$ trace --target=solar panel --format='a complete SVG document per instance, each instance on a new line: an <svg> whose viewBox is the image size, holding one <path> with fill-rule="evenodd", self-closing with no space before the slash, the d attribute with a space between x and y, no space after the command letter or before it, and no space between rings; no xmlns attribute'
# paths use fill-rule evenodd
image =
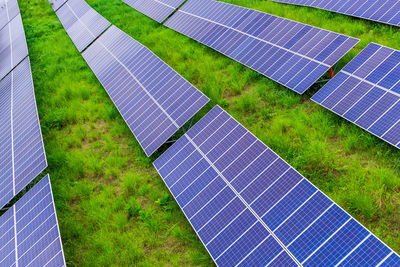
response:
<svg viewBox="0 0 400 267"><path fill-rule="evenodd" d="M312 98L312 100L389 143L400 148L400 51L394 49L371 43L341 71L316 94Z"/></svg>
<svg viewBox="0 0 400 267"><path fill-rule="evenodd" d="M148 49L116 27L112 26L82 54L88 64L104 87L117 108L147 155L152 154L210 100L171 68Z"/></svg>
<svg viewBox="0 0 400 267"><path fill-rule="evenodd" d="M332 32L250 9L212 0L190 0L167 21L165 25L202 43L245 65L273 80L299 93L303 93L323 75L333 65L351 49L359 40Z"/></svg>
<svg viewBox="0 0 400 267"><path fill-rule="evenodd" d="M56 13L66 31L79 51L80 52L82 51L110 26L110 22L109 22L88 5L84 0L70 0L60 7Z"/></svg>
<svg viewBox="0 0 400 267"><path fill-rule="evenodd" d="M0 82L0 184L0 208L6 204L17 194L23 189L47 167L47 163L36 105L29 60L28 56L10 73Z"/></svg>
<svg viewBox="0 0 400 267"><path fill-rule="evenodd" d="M153 19L160 23L163 21L175 11L185 0L122 0L127 4L133 8Z"/></svg>
<svg viewBox="0 0 400 267"><path fill-rule="evenodd" d="M20 62L28 55L28 51L22 21L20 14L13 18L4 28L0 30L0 80L16 66Z"/></svg>
<svg viewBox="0 0 400 267"><path fill-rule="evenodd" d="M49 1L51 4L54 11L56 11L65 4L68 0L49 0Z"/></svg>
<svg viewBox="0 0 400 267"><path fill-rule="evenodd" d="M217 105L161 156L153 163L157 170L216 264L222 266L297 266L333 266L337 264L353 266L359 264L369 266L386 263L393 258L398 261L400 257L384 244L259 140Z"/></svg>
<svg viewBox="0 0 400 267"><path fill-rule="evenodd" d="M329 0L272 0L278 2L299 5L313 7L327 10L343 14L365 19L392 25L400 26L400 0L357 0L359 1L351 0L337 0L333 1Z"/></svg>
<svg viewBox="0 0 400 267"><path fill-rule="evenodd" d="M18 4L17 0L7 0L2 3L0 1L0 29L1 29L7 24L16 16L20 13Z"/></svg>
<svg viewBox="0 0 400 267"><path fill-rule="evenodd" d="M47 175L38 183L13 206L5 213L0 218L0 266L65 266L65 262L54 203L49 176Z"/></svg>

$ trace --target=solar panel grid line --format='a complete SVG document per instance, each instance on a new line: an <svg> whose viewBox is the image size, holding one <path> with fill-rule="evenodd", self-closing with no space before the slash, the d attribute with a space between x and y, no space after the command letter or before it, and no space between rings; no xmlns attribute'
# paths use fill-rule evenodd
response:
<svg viewBox="0 0 400 267"><path fill-rule="evenodd" d="M348 0L342 1L337 1L336 5L329 6L330 1L326 1L325 5L319 6L317 1L306 3L300 2L296 0L289 1L287 0L273 0L274 2L278 2L297 5L302 6L313 7L330 11L359 18L387 24L396 26L400 26L400 19L393 20L400 16L400 11L392 11L400 8L400 2L390 3L391 1L388 0L382 3L378 0L373 3L368 7L364 8L369 2L364 3L359 3L359 1L352 1ZM389 17L385 18L389 12L393 12ZM359 10L363 13L357 14ZM348 3L352 3L352 5L348 5ZM380 11L384 8L383 12ZM372 13L370 12L372 9Z"/></svg>
<svg viewBox="0 0 400 267"><path fill-rule="evenodd" d="M351 224L354 225L354 223L363 229L365 229L362 231L367 231L365 227L364 227L353 219L352 219L350 215L342 209L336 205L335 206L334 202L329 199L326 195L321 192L317 193L320 194L330 201L330 205L326 207L326 209L322 211L322 213L316 218L314 218L314 221L310 221L310 225L308 225L306 229L303 229L303 231L298 233L296 239L304 233L310 227L326 213L334 207L337 207L341 211L348 216L347 220L345 221L347 222L346 224L342 223L341 226L343 226L332 234L330 236L328 240L327 239L325 244L328 243L332 239L335 234L336 233L340 232L340 230L345 228L347 229L348 227L346 226L349 221L350 221L354 222ZM156 160L158 161L154 163L157 169L157 170L161 171L160 166L164 167L167 163L168 162L172 160L170 157L167 161L161 160L161 165L158 165L159 160ZM298 209L293 210L286 216L291 216L297 212L301 207ZM303 205L307 205L309 201L312 197L308 199L305 200L307 201L302 201ZM191 136L191 138L196 138L197 134L198 136L202 130L195 132L195 137ZM347 254L352 255L353 253L351 250L346 252L345 257ZM295 240L291 240L293 241L287 244L288 247L292 245ZM204 126L203 129L207 129L205 128L210 124L209 121L207 125L201 125ZM163 179L166 184L168 187L170 186L167 181ZM313 256L311 256L308 258L303 260L302 262L304 262L310 258ZM293 169L297 174L301 176L297 171ZM165 173L163 172L161 173L164 178ZM173 195L176 200L176 196L174 193ZM319 246L318 250L322 247L322 246L323 245ZM381 241L374 236L373 237L380 241L381 243ZM185 146L188 144L184 142ZM188 217L184 211L186 217L188 218ZM186 139L188 139L186 133ZM222 232L218 232L218 236L220 233ZM175 154L175 152L177 151L173 150ZM275 229L274 231L277 230L279 229ZM207 250L209 249L206 246ZM178 199L178 203L180 203ZM189 222L191 222L190 220L189 218ZM214 260L215 262L215 258L213 258ZM313 261L315 262L315 258ZM182 149L181 145L180 148ZM199 148L195 148L198 149L199 151ZM201 123L201 122L202 121L198 122ZM169 151L165 152L168 153L168 152ZM169 173L169 172L170 171L166 172ZM205 189L205 188L206 187L202 188ZM354 248L354 247L355 246L351 247ZM362 241L361 239L360 242ZM206 245L208 244L207 242Z"/></svg>
<svg viewBox="0 0 400 267"><path fill-rule="evenodd" d="M284 220L273 230L273 232L277 231L280 227L286 223L290 218L306 204L308 203L308 201L312 199L319 191L316 191L311 195L299 206ZM283 199L285 196L281 198ZM277 205L279 202L278 200ZM266 214L269 212L264 213ZM295 185L294 189L296 187Z"/></svg>
<svg viewBox="0 0 400 267"><path fill-rule="evenodd" d="M54 11L56 12L62 7L63 7L68 0L49 0L49 1L51 4Z"/></svg>
<svg viewBox="0 0 400 267"><path fill-rule="evenodd" d="M343 224L323 242L306 258L300 263L303 264L306 262L316 253L330 240L342 229L352 220L352 217L349 217L345 223Z"/></svg>
<svg viewBox="0 0 400 267"><path fill-rule="evenodd" d="M370 233L356 246L344 257L334 266L340 266L341 262L342 263L355 251L363 244L364 244L366 240L367 241L368 238L372 236L372 234Z"/></svg>
<svg viewBox="0 0 400 267"><path fill-rule="evenodd" d="M393 255L394 255L394 252L393 251L391 252L377 264L377 267L382 266L383 263Z"/></svg>
<svg viewBox="0 0 400 267"><path fill-rule="evenodd" d="M4 7L1 7L0 8L0 30L4 28L10 21L20 13L18 4L17 0L11 0L9 1L5 1ZM2 10L1 10L2 8L4 9Z"/></svg>
<svg viewBox="0 0 400 267"><path fill-rule="evenodd" d="M17 258L18 260L18 252L17 233L16 224L17 226L16 217L15 215L13 216L14 224L14 240L15 252L15 256L16 262L15 260L16 267L20 266L19 265L18 262ZM15 213L16 215L16 210L14 209L16 209L15 205L11 208L13 208L14 215Z"/></svg>
<svg viewBox="0 0 400 267"><path fill-rule="evenodd" d="M303 233L304 233L313 226L313 224L320 220L335 204L333 202L330 206L317 217L301 232L300 232L298 236L293 239L287 246L290 247L297 239L301 237Z"/></svg>

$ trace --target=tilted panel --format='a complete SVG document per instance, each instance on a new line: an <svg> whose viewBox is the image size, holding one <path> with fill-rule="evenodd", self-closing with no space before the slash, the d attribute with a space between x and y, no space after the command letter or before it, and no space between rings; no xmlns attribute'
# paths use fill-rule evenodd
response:
<svg viewBox="0 0 400 267"><path fill-rule="evenodd" d="M128 5L142 13L158 22L162 22L176 10L185 0L122 0Z"/></svg>
<svg viewBox="0 0 400 267"><path fill-rule="evenodd" d="M18 15L11 20L7 25L0 30L0 80L12 70L20 62L28 55L28 51L21 16L19 13Z"/></svg>
<svg viewBox="0 0 400 267"><path fill-rule="evenodd" d="M212 0L190 0L167 21L165 25L202 43L255 70L273 80L299 93L303 93L323 75L333 65L349 51L358 41L357 39L307 25L254 10Z"/></svg>
<svg viewBox="0 0 400 267"><path fill-rule="evenodd" d="M10 73L0 82L0 138L2 141L0 143L0 208L6 204L17 194L23 189L47 167L47 163L36 105L29 58L27 57Z"/></svg>
<svg viewBox="0 0 400 267"><path fill-rule="evenodd" d="M109 22L88 5L84 0L70 0L62 6L56 13L66 31L77 48L80 52L82 51L110 26L110 22Z"/></svg>
<svg viewBox="0 0 400 267"><path fill-rule="evenodd" d="M6 0L2 3L0 0L0 30L7 24L16 16L20 13L18 4L17 0Z"/></svg>
<svg viewBox="0 0 400 267"><path fill-rule="evenodd" d="M400 26L400 0L337 0L333 1L329 0L272 0L278 2L299 5L313 7L331 11L360 18L374 21L391 25Z"/></svg>
<svg viewBox="0 0 400 267"><path fill-rule="evenodd" d="M394 49L371 43L316 94L312 98L312 100L389 143L400 148L400 51Z"/></svg>
<svg viewBox="0 0 400 267"><path fill-rule="evenodd" d="M65 262L56 214L49 176L47 175L18 201L5 213L0 218L0 266L65 266Z"/></svg>
<svg viewBox="0 0 400 267"><path fill-rule="evenodd" d="M396 254L306 179L217 105L167 151L155 161L154 165L194 229L216 263L221 266L295 266L300 264L305 266L364 265L372 266L389 261L390 257L399 258Z"/></svg>
<svg viewBox="0 0 400 267"><path fill-rule="evenodd" d="M88 64L104 87L117 108L147 155L151 155L208 102L208 98L199 91L148 49L114 26L112 26L82 54Z"/></svg>

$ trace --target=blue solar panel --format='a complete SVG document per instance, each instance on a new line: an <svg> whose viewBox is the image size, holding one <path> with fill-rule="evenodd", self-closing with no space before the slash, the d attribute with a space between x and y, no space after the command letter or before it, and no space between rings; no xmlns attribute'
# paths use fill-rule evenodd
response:
<svg viewBox="0 0 400 267"><path fill-rule="evenodd" d="M393 25L400 26L400 1L396 0L357 0L359 1L351 0L337 0L333 1L329 0L272 0L278 2L299 5L319 8L343 14L365 19Z"/></svg>
<svg viewBox="0 0 400 267"><path fill-rule="evenodd" d="M2 3L1 1L0 4L0 30L7 24L16 16L20 13L18 4L17 0L7 0Z"/></svg>
<svg viewBox="0 0 400 267"><path fill-rule="evenodd" d="M29 60L28 56L9 74L0 82L0 183L0 208L6 204L17 194L23 189L47 167L47 163L36 105Z"/></svg>
<svg viewBox="0 0 400 267"><path fill-rule="evenodd" d="M65 4L68 0L49 0L49 1L51 4L54 11L56 11Z"/></svg>
<svg viewBox="0 0 400 267"><path fill-rule="evenodd" d="M0 266L65 266L65 262L54 203L49 176L47 175L38 183L13 206L5 213L0 218Z"/></svg>
<svg viewBox="0 0 400 267"><path fill-rule="evenodd" d="M127 4L133 8L153 19L160 23L163 21L175 11L185 0L122 0Z"/></svg>
<svg viewBox="0 0 400 267"><path fill-rule="evenodd" d="M56 13L62 24L65 29L75 45L80 52L82 51L110 26L110 22L109 22L88 5L84 0L70 0L58 9Z"/></svg>
<svg viewBox="0 0 400 267"><path fill-rule="evenodd" d="M20 62L28 55L28 51L25 36L22 20L20 14L19 14L11 20L7 25L0 30L0 80L12 70Z"/></svg>
<svg viewBox="0 0 400 267"><path fill-rule="evenodd" d="M202 43L245 65L281 84L299 93L303 93L311 86L360 40L332 32L254 10L212 0L190 0L168 20L165 25Z"/></svg>
<svg viewBox="0 0 400 267"><path fill-rule="evenodd" d="M341 116L396 147L400 147L400 51L372 43L371 43L341 71L316 94L312 98L312 100Z"/></svg>
<svg viewBox="0 0 400 267"><path fill-rule="evenodd" d="M339 264L354 266L370 266L385 262L398 260L399 256L366 229L241 125L217 105L167 151L155 161L154 165L194 229L216 263L221 266L295 266L299 264L306 266L332 266Z"/></svg>
<svg viewBox="0 0 400 267"><path fill-rule="evenodd" d="M114 26L112 26L82 54L86 61L102 84L147 155L152 154L210 100L206 97L147 48Z"/></svg>

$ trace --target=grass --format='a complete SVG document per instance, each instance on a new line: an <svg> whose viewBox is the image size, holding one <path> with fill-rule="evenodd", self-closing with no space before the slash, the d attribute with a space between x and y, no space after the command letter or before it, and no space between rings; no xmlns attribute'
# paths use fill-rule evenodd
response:
<svg viewBox="0 0 400 267"><path fill-rule="evenodd" d="M211 265L212 261L155 170L151 163L161 152L149 159L143 152L104 90L72 43L47 1L37 0L21 0L20 4L31 60L37 100L56 204L67 263L72 266L114 266ZM196 121L215 104L219 104L329 196L396 251L400 251L400 151L310 101L310 97L321 85L316 85L302 97L215 51L161 25L134 10L119 0L88 0L89 4L112 23L149 48L203 92L211 98L211 103L196 116ZM400 49L400 31L392 27L310 8L304 8L258 0L225 1L260 10L362 39L361 43L339 62L339 69L371 41Z"/></svg>

